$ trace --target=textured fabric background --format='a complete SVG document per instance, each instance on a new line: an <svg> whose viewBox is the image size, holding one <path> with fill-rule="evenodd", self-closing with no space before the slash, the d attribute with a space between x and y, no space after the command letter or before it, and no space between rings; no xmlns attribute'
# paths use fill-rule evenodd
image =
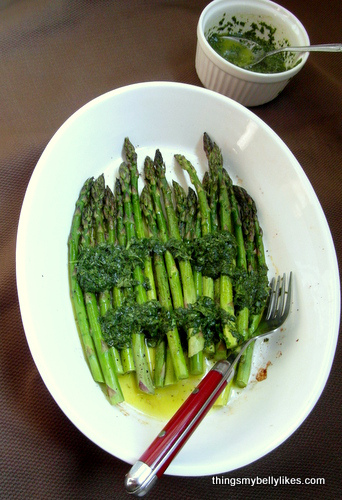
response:
<svg viewBox="0 0 342 500"><path fill-rule="evenodd" d="M199 0L116 0L0 0L0 263L0 499L124 499L123 477L130 467L103 451L83 436L64 415L45 388L30 354L21 321L16 289L15 270L15 250L17 225L24 194L32 172L44 148L54 133L71 114L94 97L119 86L141 81L168 80L200 85L194 66L197 22L201 11L208 2ZM342 131L342 56L338 54L313 54L302 71L275 101L252 110L277 132L298 159L316 191L330 226L340 264L342 253L341 207ZM341 346L339 342L330 377L319 401L302 426L280 447L255 463L226 475L231 478L292 477L325 477L325 486L213 486L211 477L185 478L165 476L148 497L152 499L245 498L341 498ZM342 41L342 5L340 0L282 0L282 4L294 12L306 27L312 43Z"/></svg>

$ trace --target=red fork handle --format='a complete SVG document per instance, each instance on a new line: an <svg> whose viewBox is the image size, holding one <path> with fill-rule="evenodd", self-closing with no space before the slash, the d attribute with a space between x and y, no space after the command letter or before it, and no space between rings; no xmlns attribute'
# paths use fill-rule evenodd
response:
<svg viewBox="0 0 342 500"><path fill-rule="evenodd" d="M226 360L219 360L202 380L151 444L134 465L126 476L125 480L125 484L127 492L139 496L144 496L152 487L158 478L160 478L176 455L184 445L194 431L213 405L226 386L233 375L232 365Z"/></svg>

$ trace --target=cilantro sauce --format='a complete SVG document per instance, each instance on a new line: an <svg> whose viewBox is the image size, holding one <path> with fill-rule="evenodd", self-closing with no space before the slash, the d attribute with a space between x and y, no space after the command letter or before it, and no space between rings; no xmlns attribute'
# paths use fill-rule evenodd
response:
<svg viewBox="0 0 342 500"><path fill-rule="evenodd" d="M249 68L248 67L254 60L253 50L238 41L242 37L258 44L267 52L283 46L289 46L288 41L284 39L277 42L275 36L278 29L262 21L258 22L250 22L247 20L238 20L235 16L228 20L226 20L224 15L218 25L210 29L206 35L209 45L222 57L229 62L237 66L248 69L253 72L266 73L277 73L285 71L289 68L289 56L285 53L281 53L268 57L256 65ZM236 41L225 38L227 36L236 37Z"/></svg>
<svg viewBox="0 0 342 500"><path fill-rule="evenodd" d="M195 388L203 377L204 374L193 376L190 375L188 379L178 381L176 384L155 389L155 394L146 394L139 391L136 387L136 377L134 372L123 376L119 379L126 403L146 415L159 419L167 419L171 418Z"/></svg>
<svg viewBox="0 0 342 500"><path fill-rule="evenodd" d="M229 313L222 309L210 297L202 296L186 308L180 307L173 311L163 308L157 300L151 300L141 304L136 301L132 289L136 283L133 278L134 265L142 265L147 255L163 253L166 249L159 241L151 239L143 239L131 243L130 247L126 248L105 243L96 247L87 247L81 250L76 266L76 272L79 283L84 292L99 293L114 286L120 288L124 296L121 306L109 309L99 319L104 339L111 348L124 349L130 346L132 333L143 333L150 349L146 349L146 353L152 353L154 348L176 324L183 338L190 329L194 334L201 328L206 343L218 342L224 325L229 323L232 334L238 336L235 323ZM186 259L191 259L194 268L215 279L222 273L231 276L235 292L235 303L241 308L248 307L251 313L259 314L268 295L267 267L261 269L255 273L236 269L232 264L236 257L236 239L229 233L217 232L194 240L194 246L189 242L182 247L170 239L166 248L176 256L180 254ZM191 375L186 379L155 389L155 394L147 394L139 391L136 384L136 374L132 373L120 376L119 381L126 403L144 414L161 419L168 419L174 414L213 365L214 360L204 358L204 372L199 375ZM154 360L147 359L153 374ZM149 290L149 282L142 285Z"/></svg>
<svg viewBox="0 0 342 500"><path fill-rule="evenodd" d="M124 396L126 404L145 415L160 420L169 420L176 412L185 401L214 364L214 360L204 359L204 372L200 375L189 375L189 379L181 380L174 384L160 388L156 388L154 394L146 394L139 391L136 386L136 380L135 373L127 374L119 378L120 383ZM226 405L228 398L224 399L224 392L218 399L210 410L211 412L221 408ZM232 402L239 395L239 389L232 383L229 392L229 402Z"/></svg>

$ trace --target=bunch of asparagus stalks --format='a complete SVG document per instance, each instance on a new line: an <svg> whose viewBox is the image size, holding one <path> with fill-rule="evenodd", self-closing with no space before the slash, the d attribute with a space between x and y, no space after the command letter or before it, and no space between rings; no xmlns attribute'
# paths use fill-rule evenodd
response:
<svg viewBox="0 0 342 500"><path fill-rule="evenodd" d="M135 148L127 137L124 141L125 160L121 165L113 189L106 186L104 176L87 179L77 200L68 242L70 291L76 321L85 355L94 380L106 386L109 400L114 405L124 400L119 378L126 373L135 372L138 390L151 394L158 388L204 372L205 359L218 360L238 352L240 344L255 334L265 306L268 294L267 270L262 234L254 201L244 189L234 184L224 167L220 149L205 132L203 144L209 168L201 182L194 167L183 155L175 154L175 160L188 174L192 185L187 192L174 180L170 186L166 178L166 169L160 150L156 151L154 159L146 157L144 163L144 185L139 195L137 157ZM253 351L252 343L240 362L235 382L240 387L246 386L250 375ZM81 263L89 264L85 272ZM227 402L229 387L224 396Z"/></svg>

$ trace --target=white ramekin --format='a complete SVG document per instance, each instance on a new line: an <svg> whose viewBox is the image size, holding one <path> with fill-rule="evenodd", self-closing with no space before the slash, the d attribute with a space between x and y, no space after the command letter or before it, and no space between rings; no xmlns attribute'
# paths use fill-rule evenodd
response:
<svg viewBox="0 0 342 500"><path fill-rule="evenodd" d="M259 21L264 20L269 24L277 28L278 37L287 39L290 45L306 46L310 44L309 36L301 22L290 12L274 2L266 0L213 0L203 11L200 17L197 28L197 45L195 65L198 76L204 86L209 89L216 91L233 99L246 106L257 106L270 101L280 94L289 81L302 69L308 57L308 53L303 54L299 63L291 69L280 73L270 74L258 73L243 69L228 62L214 51L207 41L206 34L209 29L217 25L225 12L227 19L235 15L258 16Z"/></svg>

